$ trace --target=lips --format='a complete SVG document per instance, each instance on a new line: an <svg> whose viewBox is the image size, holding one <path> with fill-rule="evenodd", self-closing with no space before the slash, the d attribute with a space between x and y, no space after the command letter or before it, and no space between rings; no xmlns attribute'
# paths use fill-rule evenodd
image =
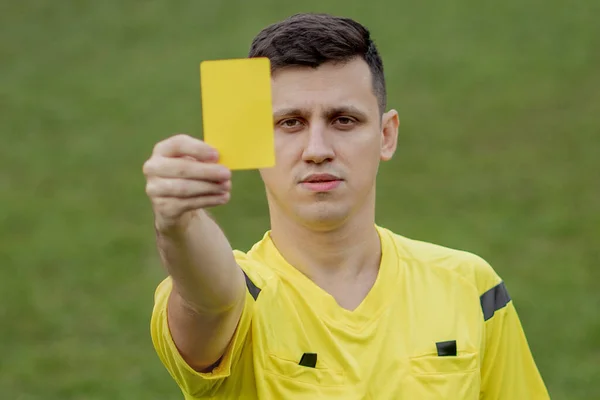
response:
<svg viewBox="0 0 600 400"><path fill-rule="evenodd" d="M312 174L307 177L301 181L301 184L304 188L314 192L328 192L333 190L337 188L341 184L343 180L335 175L327 174Z"/></svg>
<svg viewBox="0 0 600 400"><path fill-rule="evenodd" d="M311 175L310 175L301 182L306 183L313 183L326 182L342 180L336 176L329 174L313 174Z"/></svg>

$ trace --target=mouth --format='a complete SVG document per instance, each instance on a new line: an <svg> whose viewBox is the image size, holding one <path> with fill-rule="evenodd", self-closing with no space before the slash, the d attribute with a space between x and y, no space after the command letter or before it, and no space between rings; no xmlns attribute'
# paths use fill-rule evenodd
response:
<svg viewBox="0 0 600 400"><path fill-rule="evenodd" d="M307 177L300 182L301 186L313 192L328 192L333 190L340 186L343 181L342 179L334 175L328 174L312 174Z"/></svg>

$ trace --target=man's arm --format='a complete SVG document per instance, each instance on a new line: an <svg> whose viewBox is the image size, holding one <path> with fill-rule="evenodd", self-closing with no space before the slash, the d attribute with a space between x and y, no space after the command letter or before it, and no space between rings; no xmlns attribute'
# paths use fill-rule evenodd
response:
<svg viewBox="0 0 600 400"><path fill-rule="evenodd" d="M174 284L167 303L168 329L175 345L183 358L194 370L201 372L210 368L222 357L234 334L244 306L245 296L245 286L243 273L236 263L229 242L219 227L203 209L225 203L229 200L231 172L216 162L218 157L212 148L201 141L184 135L177 135L157 144L151 157L144 165L144 173L147 178L146 191L153 205L158 248L162 261Z"/></svg>
<svg viewBox="0 0 600 400"><path fill-rule="evenodd" d="M173 339L180 353L187 363L197 371L204 372L216 363L223 354L234 333L244 306L245 283L243 273L234 260L232 250L220 227L201 209L191 218L183 232L169 235L157 233L157 241L162 260L173 280L173 286L168 303L168 324Z"/></svg>

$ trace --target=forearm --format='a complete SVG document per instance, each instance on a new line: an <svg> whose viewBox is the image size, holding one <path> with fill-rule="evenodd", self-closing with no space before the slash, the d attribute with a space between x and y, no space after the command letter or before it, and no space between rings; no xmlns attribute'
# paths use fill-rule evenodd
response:
<svg viewBox="0 0 600 400"><path fill-rule="evenodd" d="M222 313L236 306L243 299L244 291L244 279L242 271L237 265L233 255L231 246L220 227L202 210L195 211L185 224L168 232L157 232L157 244L163 264L173 280L173 287L187 304L199 313L212 314Z"/></svg>

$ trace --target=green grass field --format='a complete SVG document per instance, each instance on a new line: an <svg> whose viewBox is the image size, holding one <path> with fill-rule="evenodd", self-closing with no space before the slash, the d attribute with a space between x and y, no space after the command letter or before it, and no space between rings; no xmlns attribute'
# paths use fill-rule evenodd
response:
<svg viewBox="0 0 600 400"><path fill-rule="evenodd" d="M141 167L156 141L178 131L201 135L198 64L201 60L245 56L252 37L264 26L298 11L323 11L355 17L370 27L384 57L391 105L399 110L402 121L399 148L395 160L382 167L378 197L378 223L406 236L472 251L486 258L504 278L519 311L533 352L553 399L600 399L600 390L600 276L600 30L598 1L512 0L501 2L413 2L352 0L287 2L278 0L230 1L76 1L48 2L29 0L0 3L0 252L0 400L112 399L179 399L181 394L155 356L148 333L154 287L164 277L154 246L151 209L146 198ZM235 248L247 249L269 226L259 175L253 172L235 173L232 203L215 212Z"/></svg>

